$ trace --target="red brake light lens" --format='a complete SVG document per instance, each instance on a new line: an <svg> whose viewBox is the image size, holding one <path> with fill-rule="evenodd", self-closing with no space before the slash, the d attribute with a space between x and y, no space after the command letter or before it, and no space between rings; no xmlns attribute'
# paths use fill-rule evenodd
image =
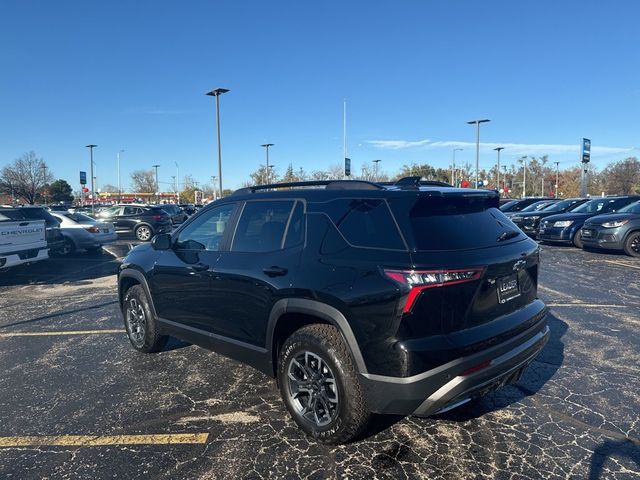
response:
<svg viewBox="0 0 640 480"><path fill-rule="evenodd" d="M92 227L85 227L85 230L89 232L90 233L99 233L100 231L99 229L94 226L90 226Z"/></svg>
<svg viewBox="0 0 640 480"><path fill-rule="evenodd" d="M159 221L163 219L164 218L166 218L163 215L157 214L153 216L153 218L155 221Z"/></svg>
<svg viewBox="0 0 640 480"><path fill-rule="evenodd" d="M398 270L384 269L385 275L391 279L403 285L410 287L406 302L403 309L403 313L410 312L421 291L426 289L446 286L468 282L477 280L481 277L484 267L474 267L466 269L450 269L428 270Z"/></svg>

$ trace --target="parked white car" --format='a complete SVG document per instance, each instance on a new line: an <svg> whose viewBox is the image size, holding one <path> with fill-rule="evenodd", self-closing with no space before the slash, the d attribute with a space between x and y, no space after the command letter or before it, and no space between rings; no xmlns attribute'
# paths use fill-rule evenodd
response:
<svg viewBox="0 0 640 480"><path fill-rule="evenodd" d="M2 214L7 208L0 208L0 270L19 265L49 259L46 237L45 220L34 220L16 221Z"/></svg>
<svg viewBox="0 0 640 480"><path fill-rule="evenodd" d="M67 255L81 249L89 251L97 251L101 249L103 245L117 240L117 235L114 224L97 220L79 212L59 212L55 211L50 213L60 222L61 232L64 238L64 244L62 248L59 252L62 255Z"/></svg>

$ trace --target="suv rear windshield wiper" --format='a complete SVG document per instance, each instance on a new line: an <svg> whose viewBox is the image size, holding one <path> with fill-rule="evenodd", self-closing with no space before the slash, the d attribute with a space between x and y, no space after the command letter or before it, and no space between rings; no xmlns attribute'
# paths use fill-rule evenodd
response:
<svg viewBox="0 0 640 480"><path fill-rule="evenodd" d="M521 234L517 231L505 231L497 237L497 241L499 242L514 238Z"/></svg>

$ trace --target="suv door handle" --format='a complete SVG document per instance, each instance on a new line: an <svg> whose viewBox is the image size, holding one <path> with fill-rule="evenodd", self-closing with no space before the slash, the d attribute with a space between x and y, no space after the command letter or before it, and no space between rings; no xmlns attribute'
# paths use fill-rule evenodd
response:
<svg viewBox="0 0 640 480"><path fill-rule="evenodd" d="M273 266L263 269L263 273L270 277L283 276L287 274L288 273L288 269L281 267L276 266Z"/></svg>
<svg viewBox="0 0 640 480"><path fill-rule="evenodd" d="M208 265L201 263L195 263L197 264L190 265L190 267L189 268L195 271L200 272L205 271L209 269L209 265Z"/></svg>

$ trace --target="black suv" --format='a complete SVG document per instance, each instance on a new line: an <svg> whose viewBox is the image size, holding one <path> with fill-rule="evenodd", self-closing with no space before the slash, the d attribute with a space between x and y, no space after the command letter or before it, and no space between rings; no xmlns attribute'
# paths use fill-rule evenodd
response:
<svg viewBox="0 0 640 480"><path fill-rule="evenodd" d="M149 241L155 234L169 232L172 230L172 223L171 216L160 206L126 205L118 205L104 210L96 215L96 219L108 221L114 224L117 232L133 232L138 240L143 241Z"/></svg>
<svg viewBox="0 0 640 480"><path fill-rule="evenodd" d="M296 423L308 434L329 444L347 441L361 434L372 412L424 416L442 412L520 378L524 369L538 354L549 338L545 305L537 297L539 248L499 211L497 192L421 185L418 179L390 186L358 181L308 182L244 188L206 207L171 234L157 235L151 243L135 247L124 260L118 272L119 299L131 345L141 353L161 350L170 334L244 362L276 378L284 401Z"/></svg>

